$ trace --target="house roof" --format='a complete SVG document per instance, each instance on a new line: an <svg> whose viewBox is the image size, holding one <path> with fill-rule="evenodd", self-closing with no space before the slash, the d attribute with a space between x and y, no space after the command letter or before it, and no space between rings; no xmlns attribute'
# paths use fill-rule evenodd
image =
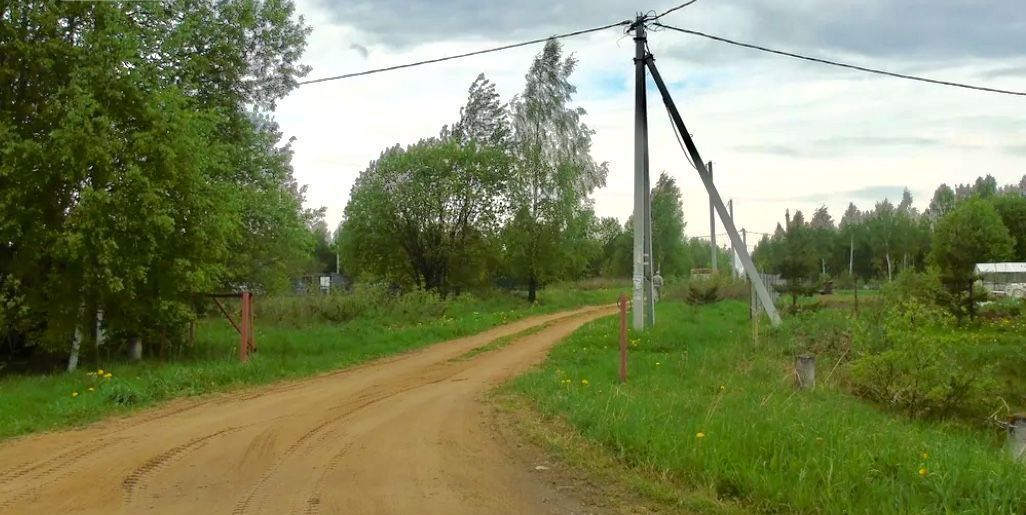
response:
<svg viewBox="0 0 1026 515"><path fill-rule="evenodd" d="M1005 262L1001 263L978 263L975 268L976 273L1026 273L1026 262Z"/></svg>

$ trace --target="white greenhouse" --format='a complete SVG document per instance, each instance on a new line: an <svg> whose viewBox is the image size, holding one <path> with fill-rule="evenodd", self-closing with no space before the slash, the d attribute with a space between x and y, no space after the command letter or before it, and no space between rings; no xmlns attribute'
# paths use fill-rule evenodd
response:
<svg viewBox="0 0 1026 515"><path fill-rule="evenodd" d="M985 287L991 292L996 295L1019 299L1026 298L1026 263L1020 262L1005 262L1003 263L980 263L975 266L975 272Z"/></svg>

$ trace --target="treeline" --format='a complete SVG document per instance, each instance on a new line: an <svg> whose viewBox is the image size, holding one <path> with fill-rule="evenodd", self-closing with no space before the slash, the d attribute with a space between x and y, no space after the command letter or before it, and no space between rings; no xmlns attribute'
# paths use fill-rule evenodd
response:
<svg viewBox="0 0 1026 515"><path fill-rule="evenodd" d="M576 64L555 41L549 41L530 66L522 93L503 103L493 84L481 74L473 83L458 121L430 137L408 146L389 147L357 178L335 239L344 271L358 281L386 282L400 288L421 288L447 295L473 289L500 287L525 289L529 300L535 300L539 288L552 281L598 277L629 277L632 271L633 223L596 217L589 195L604 184L608 168L591 157L592 130L584 123L585 110L572 104L576 87L569 81ZM687 275L692 266L710 266L710 248L705 242L685 240L681 193L673 179L663 173L652 190L653 250L657 269L666 277ZM722 267L728 266L727 252L720 251Z"/></svg>
<svg viewBox="0 0 1026 515"><path fill-rule="evenodd" d="M303 192L293 178L290 148L268 113L308 70L299 63L309 31L290 0L201 2L69 2L51 1L6 3L0 11L0 363L44 348L65 350L104 331L110 341L175 339L193 316L200 294L222 289L275 289L287 286L289 277L308 264L313 240L310 229L318 214L302 209Z"/></svg>
<svg viewBox="0 0 1026 515"><path fill-rule="evenodd" d="M868 211L861 211L851 202L837 224L824 206L817 208L808 221L802 212L786 213L784 225L778 224L772 236L764 236L752 254L760 269L781 275L788 282L793 298L818 287L818 283L832 279L850 285L854 279L890 281L898 272L934 270L952 293L969 294L975 263L999 261L1026 261L1026 175L1019 183L999 187L994 177L987 175L970 184L961 184L954 188L942 183L936 190L926 210L921 212L913 206L913 198L906 188L897 206L885 198Z"/></svg>

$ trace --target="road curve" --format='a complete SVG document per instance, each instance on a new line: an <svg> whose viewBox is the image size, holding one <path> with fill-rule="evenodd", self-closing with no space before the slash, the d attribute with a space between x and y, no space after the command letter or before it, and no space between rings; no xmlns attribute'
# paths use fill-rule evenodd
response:
<svg viewBox="0 0 1026 515"><path fill-rule="evenodd" d="M555 489L522 464L491 430L488 413L481 401L481 393L543 360L549 348L588 321L614 313L614 307L599 307L525 319L481 333L316 378L218 396L175 401L163 407L79 430L30 436L0 444L0 513L25 514L83 513L248 514L580 513L585 506ZM495 350L468 357L464 354L499 338L544 325L542 329Z"/></svg>

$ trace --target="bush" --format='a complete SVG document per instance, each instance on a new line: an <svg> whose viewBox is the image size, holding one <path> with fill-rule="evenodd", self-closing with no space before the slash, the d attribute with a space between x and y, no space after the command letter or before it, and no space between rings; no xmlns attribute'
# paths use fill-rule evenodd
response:
<svg viewBox="0 0 1026 515"><path fill-rule="evenodd" d="M662 299L677 300L697 305L708 304L727 299L748 301L750 295L748 283L744 280L724 275L698 278L676 283L663 289Z"/></svg>
<svg viewBox="0 0 1026 515"><path fill-rule="evenodd" d="M946 418L951 416L976 417L986 415L991 393L997 386L990 376L988 369L975 366L962 359L954 347L961 343L951 331L954 321L952 316L941 308L910 297L887 304L887 313L882 324L876 322L860 323L858 331L859 355L852 363L851 376L855 395L901 410L912 417Z"/></svg>
<svg viewBox="0 0 1026 515"><path fill-rule="evenodd" d="M1015 299L1001 299L1001 300L984 304L980 308L979 316L984 319L990 320L1016 319L1024 315L1024 303Z"/></svg>

